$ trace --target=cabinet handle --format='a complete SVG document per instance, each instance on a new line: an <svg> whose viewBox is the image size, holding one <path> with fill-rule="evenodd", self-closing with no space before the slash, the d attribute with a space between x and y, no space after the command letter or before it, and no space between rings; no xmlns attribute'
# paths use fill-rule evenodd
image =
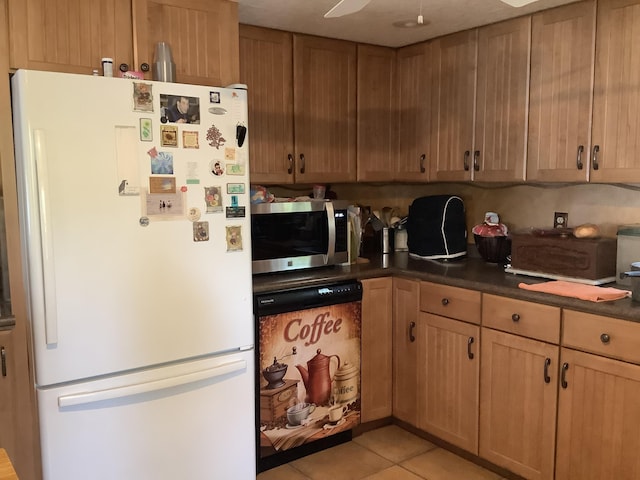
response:
<svg viewBox="0 0 640 480"><path fill-rule="evenodd" d="M577 165L577 169L579 170L583 170L582 154L584 150L584 146L583 145L579 145L578 147L577 154L577 160L576 158Z"/></svg>
<svg viewBox="0 0 640 480"><path fill-rule="evenodd" d="M293 156L292 154L288 154L287 159L288 157L289 166L287 170L288 175L293 173Z"/></svg>
<svg viewBox="0 0 640 480"><path fill-rule="evenodd" d="M469 337L468 339L467 350L467 354L469 359L472 360L474 357L474 355L471 350L471 347L474 342L474 338L473 337Z"/></svg>
<svg viewBox="0 0 640 480"><path fill-rule="evenodd" d="M592 166L593 170L598 170L599 168L598 159L597 159L599 151L599 145L594 145L593 149L592 158Z"/></svg>
<svg viewBox="0 0 640 480"><path fill-rule="evenodd" d="M444 298L441 300L441 304L444 306L447 306L449 304L449 300L448 298Z"/></svg>
<svg viewBox="0 0 640 480"><path fill-rule="evenodd" d="M610 337L608 334L604 333L602 335L601 333L600 339L603 344L608 344L610 341Z"/></svg>
<svg viewBox="0 0 640 480"><path fill-rule="evenodd" d="M5 348L3 345L0 349L0 355L1 371L2 377L6 377L7 375L6 354Z"/></svg>
<svg viewBox="0 0 640 480"><path fill-rule="evenodd" d="M300 168L300 173L303 174L305 173L305 159L304 154L300 154L301 165Z"/></svg>
<svg viewBox="0 0 640 480"><path fill-rule="evenodd" d="M420 173L425 173L426 170L424 164L426 157L425 153L420 156Z"/></svg>
<svg viewBox="0 0 640 480"><path fill-rule="evenodd" d="M465 171L469 171L469 161L470 151L468 150L467 149L464 153L463 163L463 167Z"/></svg>
<svg viewBox="0 0 640 480"><path fill-rule="evenodd" d="M513 322L517 322L521 319L520 318L519 314L515 313L513 314L512 314L511 318Z"/></svg>
<svg viewBox="0 0 640 480"><path fill-rule="evenodd" d="M551 363L551 359L547 357L545 360L544 369L544 382L548 384L549 382L550 384L551 379L548 373L549 373L548 370Z"/></svg>
<svg viewBox="0 0 640 480"><path fill-rule="evenodd" d="M569 364L565 362L562 366L561 383L562 388L565 389L567 388L568 384L566 380L566 373L569 368Z"/></svg>
<svg viewBox="0 0 640 480"><path fill-rule="evenodd" d="M416 322L412 321L409 324L409 336L410 342L415 342L416 339L413 332L415 327L416 327Z"/></svg>
<svg viewBox="0 0 640 480"><path fill-rule="evenodd" d="M475 150L477 151L474 151L473 163L473 167L474 171L479 171L480 169L479 163L478 160L480 155L480 151L479 150Z"/></svg>

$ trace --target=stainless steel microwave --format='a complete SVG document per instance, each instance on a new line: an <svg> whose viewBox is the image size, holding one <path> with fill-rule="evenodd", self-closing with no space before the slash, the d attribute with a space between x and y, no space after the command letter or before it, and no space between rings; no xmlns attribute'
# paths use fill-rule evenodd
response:
<svg viewBox="0 0 640 480"><path fill-rule="evenodd" d="M251 204L252 265L254 274L318 267L343 263L348 261L348 202L342 201L310 200L312 201Z"/></svg>

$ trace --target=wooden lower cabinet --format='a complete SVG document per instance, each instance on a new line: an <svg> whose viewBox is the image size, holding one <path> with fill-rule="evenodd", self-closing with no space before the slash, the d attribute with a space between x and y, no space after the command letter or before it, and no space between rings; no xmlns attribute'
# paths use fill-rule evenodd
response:
<svg viewBox="0 0 640 480"><path fill-rule="evenodd" d="M562 370L559 394L556 472L556 480L636 480L640 478L640 404L640 366L564 348L561 354Z"/></svg>
<svg viewBox="0 0 640 480"><path fill-rule="evenodd" d="M417 328L420 293L420 282L416 280L405 279L395 277L393 281L393 403L392 413L394 417L416 427L417 423L417 390L416 392L418 351L417 334Z"/></svg>
<svg viewBox="0 0 640 480"><path fill-rule="evenodd" d="M482 328L481 346L480 401L480 429L479 452L480 456L530 480L553 480L555 441L559 346L486 328Z"/></svg>
<svg viewBox="0 0 640 480"><path fill-rule="evenodd" d="M362 347L361 356L361 421L366 422L389 417L392 413L392 304L393 300L392 289L393 281L391 277L378 278L362 280L363 288L361 342Z"/></svg>
<svg viewBox="0 0 640 480"><path fill-rule="evenodd" d="M430 433L452 444L477 455L478 451L479 360L478 340L480 331L479 326L420 311L417 328L418 348L418 428Z"/></svg>

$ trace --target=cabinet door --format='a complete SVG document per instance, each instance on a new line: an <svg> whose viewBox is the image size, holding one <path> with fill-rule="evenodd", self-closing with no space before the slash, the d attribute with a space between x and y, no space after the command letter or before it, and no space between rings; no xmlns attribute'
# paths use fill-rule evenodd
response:
<svg viewBox="0 0 640 480"><path fill-rule="evenodd" d="M356 44L344 41L294 34L294 111L295 149L297 157L296 182L302 183L321 182L354 182L356 178Z"/></svg>
<svg viewBox="0 0 640 480"><path fill-rule="evenodd" d="M616 182L631 183L640 181L640 117L638 113L640 109L640 0L612 0L598 2L593 117L591 182Z"/></svg>
<svg viewBox="0 0 640 480"><path fill-rule="evenodd" d="M249 124L251 139L251 181L257 183L294 183L293 134L293 94L292 33L244 25L240 25L240 81L248 86L248 102Z"/></svg>
<svg viewBox="0 0 640 480"><path fill-rule="evenodd" d="M362 423L391 416L392 412L392 319L393 311L392 306L393 296L391 276L382 278L362 280L363 287L361 341L362 348L361 357L361 415Z"/></svg>
<svg viewBox="0 0 640 480"><path fill-rule="evenodd" d="M474 454L478 455L479 362L479 326L421 312L417 329L419 341L418 350L418 427L448 442Z"/></svg>
<svg viewBox="0 0 640 480"><path fill-rule="evenodd" d="M14 435L18 432L18 426L15 421L16 406L13 395L15 387L14 383L16 370L14 362L15 354L13 350L13 330L0 331L0 426L0 445L7 449L12 459L15 452L16 447Z"/></svg>
<svg viewBox="0 0 640 480"><path fill-rule="evenodd" d="M78 1L56 0L8 0L10 55L10 67L73 73L91 74L93 69L98 69L102 75L101 57L113 57L116 71L121 62L132 66L133 54L131 7L131 0L86 0Z"/></svg>
<svg viewBox="0 0 640 480"><path fill-rule="evenodd" d="M525 168L528 103L531 19L527 16L480 28L478 32L478 70L474 152L473 165L473 179L480 181L523 181Z"/></svg>
<svg viewBox="0 0 640 480"><path fill-rule="evenodd" d="M591 122L595 41L596 0L590 0L537 13L532 17L531 68L529 130L527 161L527 181L586 181L589 177L589 153L591 149Z"/></svg>
<svg viewBox="0 0 640 480"><path fill-rule="evenodd" d="M395 179L401 181L421 182L429 180L429 165L432 159L434 133L432 129L431 118L432 98L431 89L431 71L429 67L431 56L431 44L427 42L397 49L397 82L398 88L396 94L398 105L398 148L397 161L395 169Z"/></svg>
<svg viewBox="0 0 640 480"><path fill-rule="evenodd" d="M420 286L419 281L400 278L393 278L393 416L413 426L417 426L417 353L418 347L417 338Z"/></svg>
<svg viewBox="0 0 640 480"><path fill-rule="evenodd" d="M433 44L433 63L436 69L434 91L437 101L433 106L436 116L434 120L434 130L438 132L435 156L430 163L431 173L431 180L444 181L470 180L472 176L471 169L471 157L473 153L474 111L476 90L477 30L473 29L437 39Z"/></svg>
<svg viewBox="0 0 640 480"><path fill-rule="evenodd" d="M640 432L637 427L640 423L640 366L562 348L562 371L559 397L556 466L556 480L637 480L640 476L640 461L638 455L640 448Z"/></svg>
<svg viewBox="0 0 640 480"><path fill-rule="evenodd" d="M395 49L365 45L357 45L357 114L358 118L357 127L357 181L382 181L387 182L393 178L396 153L396 137L397 122L395 116L396 110L397 94L395 86L395 72L396 58Z"/></svg>
<svg viewBox="0 0 640 480"><path fill-rule="evenodd" d="M480 435L479 452L480 456L530 480L553 479L554 465L559 346L488 329L482 328L481 348Z"/></svg>
<svg viewBox="0 0 640 480"><path fill-rule="evenodd" d="M133 0L134 37L136 65L144 62L153 65L155 47L158 42L166 42L171 46L173 58L176 65L176 82L204 85L225 86L239 81L238 25L237 2L225 0Z"/></svg>

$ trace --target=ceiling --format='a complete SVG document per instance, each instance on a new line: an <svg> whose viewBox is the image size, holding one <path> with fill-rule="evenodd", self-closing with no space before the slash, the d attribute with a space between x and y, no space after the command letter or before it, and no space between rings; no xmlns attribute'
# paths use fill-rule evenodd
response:
<svg viewBox="0 0 640 480"><path fill-rule="evenodd" d="M527 14L556 6L574 2L576 0L539 0L529 5L518 8L512 7L499 0L373 0L359 12L342 17L326 19L322 16L336 4L339 0L237 0L240 23L347 40L363 43L393 47L408 45L447 34ZM416 22L421 10L424 18L424 25L416 28L400 28L393 26L394 22Z"/></svg>

